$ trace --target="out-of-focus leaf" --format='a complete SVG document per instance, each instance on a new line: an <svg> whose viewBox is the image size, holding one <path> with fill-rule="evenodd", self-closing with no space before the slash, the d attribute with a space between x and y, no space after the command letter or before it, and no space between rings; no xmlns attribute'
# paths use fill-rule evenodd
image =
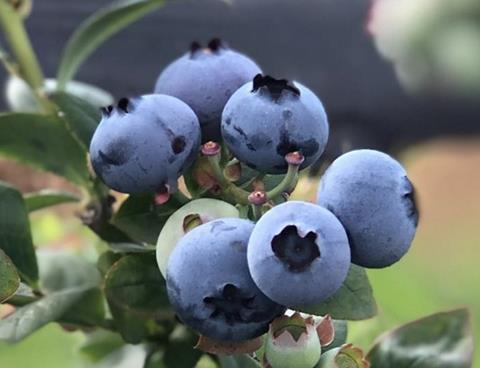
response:
<svg viewBox="0 0 480 368"><path fill-rule="evenodd" d="M101 278L99 272L96 267L80 257L68 251L41 250L37 254L40 272L41 288L47 292L52 292L79 286L88 285L95 286L99 285Z"/></svg>
<svg viewBox="0 0 480 368"><path fill-rule="evenodd" d="M84 147L87 151L89 148L91 139L101 118L101 114L99 109L94 107L78 97L62 92L55 92L50 97L57 106L61 118L65 123L67 127L70 131Z"/></svg>
<svg viewBox="0 0 480 368"><path fill-rule="evenodd" d="M160 321L174 317L169 303L164 281L156 263L155 253L133 254L123 257L114 264L105 276L104 291L117 328L127 343L138 343L148 335L161 335L165 333Z"/></svg>
<svg viewBox="0 0 480 368"><path fill-rule="evenodd" d="M63 89L68 81L73 77L77 70L83 62L98 46L113 35L140 18L164 4L166 0L118 0L99 10L84 21L73 34L65 47L59 68L58 75L59 88Z"/></svg>
<svg viewBox="0 0 480 368"><path fill-rule="evenodd" d="M151 245L143 245L132 242L119 243L115 242L116 243L109 243L109 247L112 251L122 253L147 253L152 252L155 250L155 246Z"/></svg>
<svg viewBox="0 0 480 368"><path fill-rule="evenodd" d="M24 201L20 192L5 183L0 182L0 247L11 260L16 267L19 274L23 281L31 285L36 283L38 279L38 267L32 240L29 221Z"/></svg>
<svg viewBox="0 0 480 368"><path fill-rule="evenodd" d="M334 339L332 343L326 346L322 346L322 353L341 346L347 342L348 328L348 326L347 321L343 320L333 320L334 330Z"/></svg>
<svg viewBox="0 0 480 368"><path fill-rule="evenodd" d="M232 356L219 356L218 358L222 368L260 368L261 366L259 362L247 355L236 355Z"/></svg>
<svg viewBox="0 0 480 368"><path fill-rule="evenodd" d="M48 323L59 319L71 307L82 299L90 287L78 287L55 292L48 295L39 300L18 309L11 315L0 321L0 340L2 340L13 343L20 341Z"/></svg>
<svg viewBox="0 0 480 368"><path fill-rule="evenodd" d="M193 348L198 337L195 335L183 325L177 325L176 329L171 334L163 355L162 363L165 368L190 368L195 366L203 353Z"/></svg>
<svg viewBox="0 0 480 368"><path fill-rule="evenodd" d="M98 286L101 280L100 274L94 264L91 264L80 257L65 251L42 251L37 254L39 262L41 287L47 292L56 292L74 287L89 286L92 288L84 293L82 300L76 303L63 314L58 320L64 323L87 325L95 325L99 324L104 320L105 312L104 301L103 296Z"/></svg>
<svg viewBox="0 0 480 368"><path fill-rule="evenodd" d="M124 345L108 354L104 358L93 365L88 365L89 368L113 368L111 367L120 368L143 368L146 360L148 352L146 345Z"/></svg>
<svg viewBox="0 0 480 368"><path fill-rule="evenodd" d="M113 224L128 235L137 242L152 244L156 244L160 232L164 224L170 215L183 205L182 201L173 196L164 205L155 205L153 194L145 195L131 195L122 205L112 220Z"/></svg>
<svg viewBox="0 0 480 368"><path fill-rule="evenodd" d="M39 114L17 113L2 113L0 117L0 154L4 155L39 169L57 174L78 185L89 185L90 178L87 165L87 159L85 151L67 130L63 123L57 118Z"/></svg>
<svg viewBox="0 0 480 368"><path fill-rule="evenodd" d="M20 278L14 265L8 256L0 249L0 303L4 302L14 295L20 285Z"/></svg>
<svg viewBox="0 0 480 368"><path fill-rule="evenodd" d="M371 368L393 367L398 368L420 367L425 368L472 368L472 363L474 347L473 337L471 331L469 311L465 309L454 310L454 311L438 313L407 324L385 334L380 337L366 357L371 362Z"/></svg>
<svg viewBox="0 0 480 368"><path fill-rule="evenodd" d="M25 194L24 197L25 202L28 212L31 212L53 206L66 203L77 202L81 199L79 196L73 193L65 191L61 191L49 189L45 189L37 192L33 192Z"/></svg>
<svg viewBox="0 0 480 368"><path fill-rule="evenodd" d="M7 81L5 88L5 98L10 110L17 112L34 113L41 112L42 108L31 88L23 79L12 74ZM82 99L99 109L99 108L113 104L114 99L109 93L93 85L77 81L69 81L66 87L66 92L72 95ZM57 80L48 78L44 80L43 92L48 95L57 91Z"/></svg>
<svg viewBox="0 0 480 368"><path fill-rule="evenodd" d="M341 288L332 296L322 303L312 306L297 307L293 309L303 312L316 315L324 315L329 314L333 319L352 320L359 320L371 318L376 315L377 311L376 303L373 295L373 291L368 279L366 272L363 268L352 264L346 279Z"/></svg>
<svg viewBox="0 0 480 368"><path fill-rule="evenodd" d="M122 347L124 343L120 335L109 331L98 329L86 335L86 340L81 346L79 350L82 355L92 363L100 361L114 351Z"/></svg>

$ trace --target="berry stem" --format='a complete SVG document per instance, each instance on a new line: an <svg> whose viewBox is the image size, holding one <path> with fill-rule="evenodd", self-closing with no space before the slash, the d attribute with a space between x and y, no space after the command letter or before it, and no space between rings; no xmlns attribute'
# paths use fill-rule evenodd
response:
<svg viewBox="0 0 480 368"><path fill-rule="evenodd" d="M267 201L267 196L265 192L260 190L257 190L253 192L248 196L248 199L251 205L253 213L253 217L255 221L258 221L261 217L263 213L263 206Z"/></svg>
<svg viewBox="0 0 480 368"><path fill-rule="evenodd" d="M32 47L30 40L26 31L22 17L6 0L0 0L0 26L3 30L6 39L15 58L16 63L18 63L18 71L21 76L31 88L45 112L51 113L54 111L51 104L41 91L44 85L44 76L35 53Z"/></svg>
<svg viewBox="0 0 480 368"><path fill-rule="evenodd" d="M284 193L290 194L295 188L297 184L298 180L298 174L300 166L304 159L303 155L298 152L293 152L286 155L286 160L288 163L288 169L287 173L283 179L276 187L271 190L267 192L267 198L274 199Z"/></svg>
<svg viewBox="0 0 480 368"><path fill-rule="evenodd" d="M230 197L235 203L240 204L249 205L248 196L250 193L238 187L234 184L226 179L223 172L222 168L220 164L221 158L221 153L220 144L213 142L207 142L202 148L202 152L207 158L210 165L212 169L213 174L224 194Z"/></svg>

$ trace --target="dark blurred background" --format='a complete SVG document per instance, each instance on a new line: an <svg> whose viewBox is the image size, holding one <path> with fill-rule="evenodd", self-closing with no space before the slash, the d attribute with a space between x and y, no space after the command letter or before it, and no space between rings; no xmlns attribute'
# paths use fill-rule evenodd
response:
<svg viewBox="0 0 480 368"><path fill-rule="evenodd" d="M411 144L438 136L468 136L480 133L479 104L473 99L463 99L442 93L410 96L403 90L396 77L392 64L382 58L375 48L373 39L367 30L372 0L235 0L230 3L214 0L174 2L117 35L97 51L81 69L76 79L97 85L120 97L151 92L157 75L171 61L185 52L192 41L197 40L205 44L211 37L220 37L258 62L266 73L299 81L316 91L325 104L331 121L332 135L327 153L329 157L338 155L340 151L357 147L379 148L394 153ZM34 14L28 21L28 28L47 77L54 77L62 49L68 37L79 23L98 8L109 3L109 0L84 0L80 2L66 2L62 0L44 0L34 2Z"/></svg>

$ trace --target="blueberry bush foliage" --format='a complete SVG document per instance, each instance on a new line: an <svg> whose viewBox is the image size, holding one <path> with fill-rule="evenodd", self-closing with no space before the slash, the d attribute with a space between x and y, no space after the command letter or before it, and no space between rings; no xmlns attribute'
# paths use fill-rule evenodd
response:
<svg viewBox="0 0 480 368"><path fill-rule="evenodd" d="M59 323L67 330L82 330L86 337L80 352L96 367L113 367L128 359L128 367L224 367L306 367L399 367L466 368L472 365L473 344L468 311L462 309L434 314L381 335L368 352L349 344L347 322L373 318L377 309L365 268L384 268L398 261L410 248L418 221L413 186L400 164L384 153L368 150L348 152L335 161L320 181L317 204L289 200L302 169L306 169L323 153L328 137L327 115L319 98L303 84L263 75L257 64L215 38L205 48L195 41L186 54L171 64L158 78L154 94L120 99L115 106L109 93L72 79L84 60L112 35L166 3L161 0L117 0L83 21L66 44L55 79L45 79L23 24L33 6L29 0L0 0L0 26L5 44L0 45L0 60L10 74L8 100L13 111L0 113L0 155L65 178L79 190L74 193L52 190L24 194L7 183L0 183L0 303L13 306L12 313L0 320L0 339L15 344L49 323ZM37 210L69 202L77 204L80 220L108 246L94 265L72 254L60 252L35 252L28 215Z"/></svg>

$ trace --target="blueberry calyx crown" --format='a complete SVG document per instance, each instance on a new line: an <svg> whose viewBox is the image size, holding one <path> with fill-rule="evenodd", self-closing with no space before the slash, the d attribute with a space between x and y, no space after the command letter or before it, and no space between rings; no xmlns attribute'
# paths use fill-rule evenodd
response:
<svg viewBox="0 0 480 368"><path fill-rule="evenodd" d="M207 45L206 50L211 52L216 54L219 50L227 48L227 45L219 38L213 38L213 39L209 41ZM202 45L197 41L195 41L191 43L190 48L190 53L192 57L196 52L202 50Z"/></svg>
<svg viewBox="0 0 480 368"><path fill-rule="evenodd" d="M124 113L128 113L132 111L132 106L131 101L127 98L123 97L125 98L120 98L118 102L116 107L110 105L106 107L101 108L102 114L106 117L110 116L114 109L117 108L120 112Z"/></svg>
<svg viewBox="0 0 480 368"><path fill-rule="evenodd" d="M277 235L273 237L271 244L273 253L287 266L289 271L294 272L303 272L315 259L320 257L320 252L316 243L317 235L315 232L308 232L305 237L301 237L296 226L292 225L288 225Z"/></svg>
<svg viewBox="0 0 480 368"><path fill-rule="evenodd" d="M254 296L248 296L244 295L239 288L234 285L229 283L223 287L218 296L213 296L205 297L203 301L207 305L213 307L213 310L210 316L212 318L224 317L228 324L240 323L245 322L249 322L245 315L245 311L252 309L252 304L255 298Z"/></svg>
<svg viewBox="0 0 480 368"><path fill-rule="evenodd" d="M300 90L296 87L291 84L288 80L284 79L276 79L268 75L257 74L253 80L253 85L252 92L256 92L260 89L265 87L273 98L276 99L280 98L283 90L288 91L292 93L297 96L300 96Z"/></svg>

